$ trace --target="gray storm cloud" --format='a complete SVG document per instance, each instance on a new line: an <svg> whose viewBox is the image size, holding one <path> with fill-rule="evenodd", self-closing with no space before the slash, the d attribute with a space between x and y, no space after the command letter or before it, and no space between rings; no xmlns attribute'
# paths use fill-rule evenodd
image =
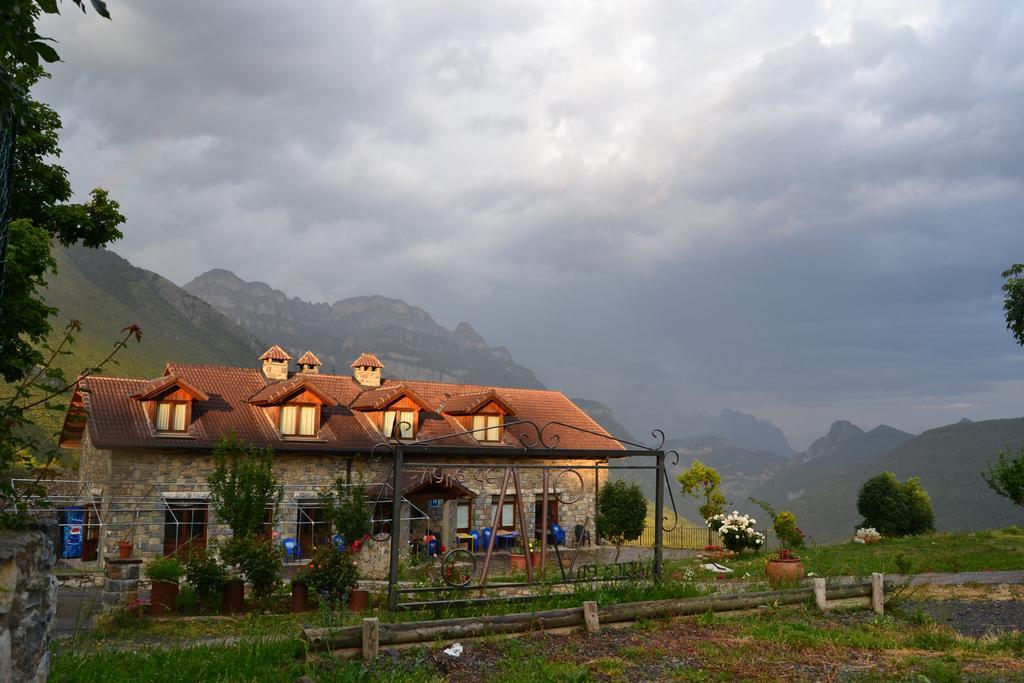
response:
<svg viewBox="0 0 1024 683"><path fill-rule="evenodd" d="M529 3L358 3L164 2L113 2L113 23L69 12L42 27L59 40L65 60L37 93L65 118L64 157L79 190L109 186L130 219L118 252L181 283L210 267L222 267L315 301L379 292L421 305L447 324L469 318L490 342L505 344L547 384L606 401L637 428L676 423L687 412L730 406L776 420L799 444L821 433L834 417L917 430L960 418L1017 415L1024 367L1000 320L998 272L1023 255L1024 12L1017 2L815 3Z"/></svg>

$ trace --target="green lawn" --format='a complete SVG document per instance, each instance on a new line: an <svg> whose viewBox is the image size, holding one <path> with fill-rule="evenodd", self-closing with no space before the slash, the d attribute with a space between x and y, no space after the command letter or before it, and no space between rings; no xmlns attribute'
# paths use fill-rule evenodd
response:
<svg viewBox="0 0 1024 683"><path fill-rule="evenodd" d="M935 534L899 539L884 539L881 543L866 545L851 542L834 545L806 547L798 550L807 571L820 576L867 576L874 572L891 573L951 572L1024 569L1024 532L1012 527L1005 530L955 534ZM744 555L719 562L735 570L730 576L749 574L753 577L762 577L765 560L771 553L743 554ZM678 571L689 564L685 562L671 562L669 572Z"/></svg>

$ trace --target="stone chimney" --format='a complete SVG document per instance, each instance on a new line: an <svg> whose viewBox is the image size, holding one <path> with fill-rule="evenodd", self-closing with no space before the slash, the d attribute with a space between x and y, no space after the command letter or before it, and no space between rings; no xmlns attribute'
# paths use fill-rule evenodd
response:
<svg viewBox="0 0 1024 683"><path fill-rule="evenodd" d="M370 387L379 387L381 384L381 370L384 366L382 362L373 354L364 353L353 362L351 366L354 370L354 378L360 385Z"/></svg>
<svg viewBox="0 0 1024 683"><path fill-rule="evenodd" d="M275 381L288 379L288 369L291 356L278 345L272 345L259 359L262 363L263 372L267 379Z"/></svg>
<svg viewBox="0 0 1024 683"><path fill-rule="evenodd" d="M298 359L297 363L300 373L313 374L318 374L321 363L317 356L310 351L308 351Z"/></svg>

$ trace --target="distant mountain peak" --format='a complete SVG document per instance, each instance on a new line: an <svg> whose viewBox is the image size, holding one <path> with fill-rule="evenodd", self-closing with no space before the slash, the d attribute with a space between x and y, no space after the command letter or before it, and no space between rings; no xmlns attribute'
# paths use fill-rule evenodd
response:
<svg viewBox="0 0 1024 683"><path fill-rule="evenodd" d="M184 289L208 303L244 329L270 343L277 343L295 353L311 350L329 367L346 367L362 351L372 351L385 363L390 377L503 386L543 387L531 371L515 362L504 347L490 347L469 323L461 322L453 332L438 324L427 311L402 300L374 294L345 298L332 303L314 303L295 298L262 282L246 282L228 270L214 268L186 284Z"/></svg>
<svg viewBox="0 0 1024 683"><path fill-rule="evenodd" d="M724 438L742 448L752 451L765 451L775 453L789 459L796 454L781 429L769 421L725 407L720 413L715 423L708 431L712 435Z"/></svg>
<svg viewBox="0 0 1024 683"><path fill-rule="evenodd" d="M849 438L857 436L863 436L865 433L863 429L846 420L838 420L833 422L827 435L828 438L839 439Z"/></svg>

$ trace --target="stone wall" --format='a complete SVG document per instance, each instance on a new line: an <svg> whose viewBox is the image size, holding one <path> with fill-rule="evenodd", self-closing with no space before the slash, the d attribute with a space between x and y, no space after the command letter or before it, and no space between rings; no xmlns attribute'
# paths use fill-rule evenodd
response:
<svg viewBox="0 0 1024 683"><path fill-rule="evenodd" d="M162 554L165 522L161 493L169 500L201 499L205 496L207 475L213 470L210 451L179 449L154 450L128 449L113 451L94 447L85 432L81 455L81 476L102 499L101 514L107 527L102 535L100 553L115 554L117 541L132 532L137 555L147 558ZM318 487L327 487L351 468L353 482L375 483L387 480L392 462L386 457L379 462L361 456L353 457L322 453L277 453L273 461L276 474L287 487L288 496L301 503L315 504ZM505 467L517 463L508 457L474 458L474 463L491 465L486 469L460 467L460 461L440 455L430 459L436 464L428 468L409 466L403 473L403 489L418 483L453 480L473 492L471 526L477 530L492 526L493 504L500 492ZM596 470L576 461L531 459L531 464L550 465L549 494L562 493L564 499L576 499L572 504L558 503L557 520L571 538L573 526L585 523L595 541L594 521L597 489L607 480L607 470ZM524 513L530 539L535 536L535 504L543 490L541 469L523 468L519 470ZM286 505L282 507L274 528L282 538L297 537L298 511ZM450 503L435 509L434 527L441 518L447 522L442 543L454 548L454 505ZM230 532L209 513L208 542L227 536ZM400 525L400 541L404 548L410 526L407 520ZM574 468L580 476L568 474L555 481L558 471ZM136 513L129 510L130 499L138 501ZM406 518L415 514L405 505L402 516ZM506 495L515 495L510 482Z"/></svg>
<svg viewBox="0 0 1024 683"><path fill-rule="evenodd" d="M50 661L50 635L57 609L57 580L50 571L56 561L55 545L48 535L38 531L0 532L0 683L17 682L46 681L49 673Z"/></svg>

